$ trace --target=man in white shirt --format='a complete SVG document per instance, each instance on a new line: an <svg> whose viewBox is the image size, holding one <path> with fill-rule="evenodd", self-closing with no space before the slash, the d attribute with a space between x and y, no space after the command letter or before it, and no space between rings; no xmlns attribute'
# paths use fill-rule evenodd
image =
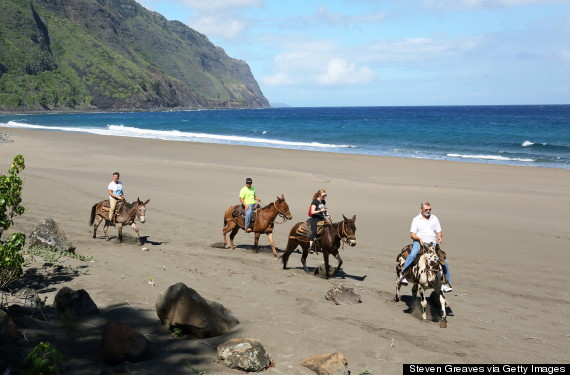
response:
<svg viewBox="0 0 570 375"><path fill-rule="evenodd" d="M404 272L411 266L424 243L433 243L442 244L442 232L440 223L437 217L431 214L431 206L429 202L422 202L420 208L420 214L413 218L410 233L413 243L412 249L404 264L400 277L399 283L406 286L408 282L404 276ZM447 282L442 287L443 292L451 292L452 290L448 263L446 259L446 264L443 268Z"/></svg>
<svg viewBox="0 0 570 375"><path fill-rule="evenodd" d="M114 224L114 214L116 205L119 200L124 200L124 194L122 182L119 180L120 176L119 172L113 172L113 180L109 183L108 188L110 208L109 211L109 220Z"/></svg>

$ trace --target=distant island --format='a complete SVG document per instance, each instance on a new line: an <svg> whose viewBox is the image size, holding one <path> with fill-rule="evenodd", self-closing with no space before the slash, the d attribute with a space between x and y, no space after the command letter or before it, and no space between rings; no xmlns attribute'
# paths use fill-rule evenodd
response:
<svg viewBox="0 0 570 375"><path fill-rule="evenodd" d="M265 108L270 106L245 61L230 58L223 49L212 44L206 36L177 21L169 21L158 13L149 11L133 0L102 2L95 0L71 0L64 2L44 0L19 1L5 0L0 5L3 18L0 28L0 110L10 112L35 111L102 111L225 108Z"/></svg>

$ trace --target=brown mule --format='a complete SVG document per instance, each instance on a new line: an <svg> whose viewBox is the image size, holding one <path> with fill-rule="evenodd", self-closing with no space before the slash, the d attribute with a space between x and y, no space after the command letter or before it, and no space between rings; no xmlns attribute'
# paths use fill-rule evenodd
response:
<svg viewBox="0 0 570 375"><path fill-rule="evenodd" d="M293 219L288 205L283 194L275 201L261 208L257 209L257 216L254 224L253 231L255 234L253 252L257 254L259 237L263 233L267 234L274 256L278 256L273 239L273 230L276 218L280 216L284 222ZM227 246L227 240L226 235L230 231L230 247L233 251L235 247L233 240L240 228L244 230L244 218L234 216L233 213L237 206L230 206L225 212L224 216L223 241L224 246Z"/></svg>
<svg viewBox="0 0 570 375"><path fill-rule="evenodd" d="M136 232L138 242L142 245L137 227L134 221L138 218L142 224L145 222L146 205L151 200L149 199L143 202L137 197L137 201L132 203L124 202L121 206L116 209L115 218L115 222L118 232L119 241L122 242L122 229L123 225L130 225ZM100 223L104 220L105 224L103 229L107 240L109 240L108 231L110 223L109 218L109 203L107 199L92 206L89 225L93 225L94 229L93 234L93 238L96 238L97 229Z"/></svg>
<svg viewBox="0 0 570 375"><path fill-rule="evenodd" d="M329 255L333 255L338 261L337 271L339 270L343 262L338 250L343 240L351 246L356 246L356 238L355 233L356 229L355 224L356 215L351 219L346 218L343 214L343 221L325 225L323 229L323 234L317 240L319 246L319 250L323 253L326 275L327 279L329 276ZM293 226L290 233L286 249L281 257L283 265L283 269L287 269L287 263L290 255L299 245L303 252L301 259L305 272L309 272L306 263L306 259L309 253L309 236L299 235L297 230L304 222L299 222Z"/></svg>

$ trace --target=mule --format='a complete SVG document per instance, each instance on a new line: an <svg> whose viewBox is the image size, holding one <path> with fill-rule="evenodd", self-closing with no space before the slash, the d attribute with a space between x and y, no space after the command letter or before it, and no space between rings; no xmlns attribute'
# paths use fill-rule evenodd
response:
<svg viewBox="0 0 570 375"><path fill-rule="evenodd" d="M278 255L273 239L273 231L277 216L283 219L282 223L292 218L289 207L282 193L281 197L277 197L276 201L265 206L257 209L253 228L254 236L254 242L253 253L258 253L258 243L260 235L265 233L268 237L274 256L277 257ZM230 245L231 250L235 250L235 246L233 240L240 228L245 230L245 217L237 216L233 214L235 209L241 205L236 205L228 208L224 215L223 242L225 248L227 245L227 240L226 236L229 231Z"/></svg>
<svg viewBox="0 0 570 375"><path fill-rule="evenodd" d="M327 222L324 226L322 235L317 238L317 245L319 249L323 254L325 266L325 276L328 280L330 274L329 267L329 255L333 255L337 259L338 263L336 271L340 270L343 262L338 251L341 243L346 243L353 248L356 244L356 229L355 225L356 215L351 219L346 218L343 214L343 221L332 223ZM305 223L301 221L292 227L285 252L280 256L283 264L283 269L287 269L287 263L292 252L300 245L303 252L301 257L301 261L305 272L309 272L306 264L306 260L309 253L309 247L310 239L308 235L298 233L298 228Z"/></svg>
<svg viewBox="0 0 570 375"><path fill-rule="evenodd" d="M125 201L116 208L115 217L115 222L118 232L119 242L122 242L122 229L123 225L130 225L136 233L139 244L143 244L140 238L139 231L135 223L135 219L139 219L141 223L145 223L146 206L150 200L150 198L143 202L138 197L136 202L129 203ZM109 216L109 200L104 200L92 206L89 225L93 225L93 238L96 238L97 229L100 223L104 220L105 224L103 228L106 238L109 242L108 229L110 225Z"/></svg>
<svg viewBox="0 0 570 375"><path fill-rule="evenodd" d="M417 297L417 293L419 289L422 309L422 319L426 321L426 313L427 301L425 295L426 291L434 288L434 292L439 299L441 306L441 313L440 328L447 328L446 309L449 307L444 294L441 289L443 282L443 271L441 261L437 249L437 245L432 243L424 244L413 265L408 268L405 273L405 277L413 284L412 291L413 298ZM400 288L399 277L400 273L403 268L407 255L411 250L411 245L407 245L401 250L396 259L396 271L397 275L396 284L396 295L393 301L398 302L400 299Z"/></svg>

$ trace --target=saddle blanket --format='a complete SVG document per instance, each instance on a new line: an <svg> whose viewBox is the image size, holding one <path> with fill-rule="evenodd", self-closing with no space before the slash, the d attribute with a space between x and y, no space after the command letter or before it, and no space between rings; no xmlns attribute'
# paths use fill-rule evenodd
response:
<svg viewBox="0 0 570 375"><path fill-rule="evenodd" d="M296 235L300 237L303 237L310 238L311 234L311 229L310 224L306 221L305 221L297 228ZM319 237L323 234L324 226L328 223L325 221L319 221L317 224L317 237Z"/></svg>

